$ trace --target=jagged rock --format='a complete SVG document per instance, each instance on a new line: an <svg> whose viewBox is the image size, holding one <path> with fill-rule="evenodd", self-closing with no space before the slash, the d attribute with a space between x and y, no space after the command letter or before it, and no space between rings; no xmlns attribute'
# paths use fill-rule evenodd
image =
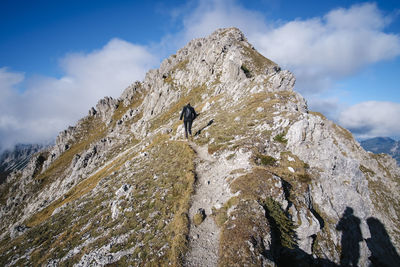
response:
<svg viewBox="0 0 400 267"><path fill-rule="evenodd" d="M96 105L96 109L103 122L106 122L110 120L113 113L118 107L118 100L111 97L104 97L103 99L99 100L97 104Z"/></svg>
<svg viewBox="0 0 400 267"><path fill-rule="evenodd" d="M89 116L95 116L97 113L96 109L93 107L89 110Z"/></svg>
<svg viewBox="0 0 400 267"><path fill-rule="evenodd" d="M125 89L121 95L120 99L123 101L123 105L126 106L128 106L136 95L138 91L141 87L141 83L138 81L137 81Z"/></svg>

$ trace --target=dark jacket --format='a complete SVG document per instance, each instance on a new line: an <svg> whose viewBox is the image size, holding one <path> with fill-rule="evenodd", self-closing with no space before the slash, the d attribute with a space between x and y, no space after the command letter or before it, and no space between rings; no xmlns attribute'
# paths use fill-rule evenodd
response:
<svg viewBox="0 0 400 267"><path fill-rule="evenodd" d="M183 117L184 119L184 121L193 121L197 116L197 114L192 106L188 105L187 105L183 107L180 117L180 119L181 121Z"/></svg>

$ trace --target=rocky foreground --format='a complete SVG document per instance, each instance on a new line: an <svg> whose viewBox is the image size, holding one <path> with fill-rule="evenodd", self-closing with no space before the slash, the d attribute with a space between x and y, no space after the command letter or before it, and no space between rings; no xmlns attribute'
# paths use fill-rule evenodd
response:
<svg viewBox="0 0 400 267"><path fill-rule="evenodd" d="M196 39L163 61L159 69L149 71L143 82L137 82L126 88L119 99L105 98L74 126L60 133L54 146L35 155L24 170L13 172L0 187L0 265L87 266L113 264L125 266L217 266L316 266L357 265L398 266L400 243L399 169L392 157L367 152L356 142L350 132L328 120L321 114L309 111L303 97L294 91L295 77L258 53L237 28L219 29L206 38ZM183 106L190 101L200 114L194 123L194 137L189 141L184 140L179 114Z"/></svg>

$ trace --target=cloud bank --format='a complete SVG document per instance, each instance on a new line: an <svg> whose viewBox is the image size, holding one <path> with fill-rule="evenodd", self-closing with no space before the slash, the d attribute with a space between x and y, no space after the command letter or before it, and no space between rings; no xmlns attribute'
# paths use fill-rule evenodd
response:
<svg viewBox="0 0 400 267"><path fill-rule="evenodd" d="M58 79L51 77L37 77L26 79L24 74L11 71L6 68L0 68L0 147L9 148L17 143L33 143L46 142L54 138L58 133L69 125L73 125L79 119L84 116L91 106L95 105L97 101L105 96L119 97L123 89L135 81L143 79L147 70L158 63L158 59L150 53L146 47L135 45L119 39L112 39L105 46L98 50L86 54L80 53L66 55L60 62L65 75ZM26 89L22 92L17 88L22 82L26 82Z"/></svg>
<svg viewBox="0 0 400 267"><path fill-rule="evenodd" d="M400 113L400 104L398 103L389 102L367 101L355 105L341 112L339 120L340 124L347 128L361 138L368 138L378 136L395 136L399 137L400 129L399 119Z"/></svg>

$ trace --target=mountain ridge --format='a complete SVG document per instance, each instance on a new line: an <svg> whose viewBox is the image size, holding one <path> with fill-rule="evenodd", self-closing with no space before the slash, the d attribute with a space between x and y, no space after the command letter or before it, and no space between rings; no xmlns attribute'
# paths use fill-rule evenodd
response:
<svg viewBox="0 0 400 267"><path fill-rule="evenodd" d="M218 29L210 36L193 40L161 63L160 68L148 72L143 82L136 82L124 90L119 99L105 97L75 125L60 133L54 146L35 155L25 169L10 176L1 187L1 209L0 262L4 265L75 265L79 266L112 264L127 265L159 265L190 266L196 258L206 257L198 247L210 251L201 228L215 224L213 235L217 241L216 262L211 265L229 266L254 265L265 266L284 265L287 261L305 265L335 266L350 261L365 265L371 263L390 264L397 261L400 238L398 218L400 214L398 186L400 171L393 159L385 155L372 155L364 151L348 131L328 120L321 114L309 111L303 97L293 90L295 79L294 75L258 53L237 28ZM190 142L183 141L182 126L178 120L181 109L189 100L200 114L194 124L195 138ZM205 209L206 219L197 227L193 220L198 206ZM215 185L222 190L204 198L195 194ZM386 233L392 240L377 238L374 233ZM355 229L362 237L354 236L346 229ZM195 236L198 229L202 236Z"/></svg>
<svg viewBox="0 0 400 267"><path fill-rule="evenodd" d="M400 142L388 137L378 137L369 139L360 142L361 145L365 150L370 151L377 154L382 153L383 153L387 154L391 156L397 161L398 165L400 165Z"/></svg>

